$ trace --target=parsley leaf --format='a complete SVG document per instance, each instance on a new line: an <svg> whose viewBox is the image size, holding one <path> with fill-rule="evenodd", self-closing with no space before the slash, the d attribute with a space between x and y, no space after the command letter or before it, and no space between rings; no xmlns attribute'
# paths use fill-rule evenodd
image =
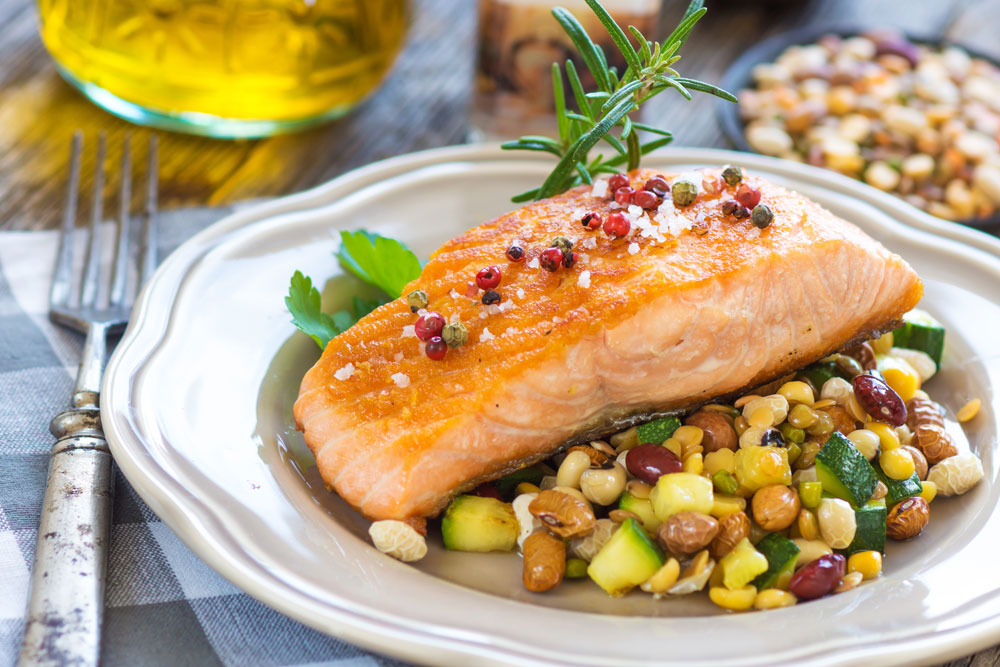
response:
<svg viewBox="0 0 1000 667"><path fill-rule="evenodd" d="M297 270L292 277L285 303L293 318L291 322L324 349L329 340L343 332L376 308L401 295L403 286L420 276L421 266L415 255L399 241L361 230L356 232L341 232L341 246L337 254L341 266L366 282L378 287L382 293L374 300L368 300L354 295L351 310L340 310L331 315L321 312L321 294L312 284L312 280Z"/></svg>
<svg viewBox="0 0 1000 667"><path fill-rule="evenodd" d="M341 311L332 316L321 312L321 298L319 290L313 286L310 278L303 275L300 271L296 271L291 278L288 295L285 299L285 303L293 318L292 323L309 336L323 349L332 338L342 332L353 323L350 314L345 311Z"/></svg>
<svg viewBox="0 0 1000 667"><path fill-rule="evenodd" d="M399 241L363 230L353 232L341 231L341 246L337 254L341 266L361 279L378 287L393 298L398 298L406 284L419 277L421 270L420 263L415 254Z"/></svg>

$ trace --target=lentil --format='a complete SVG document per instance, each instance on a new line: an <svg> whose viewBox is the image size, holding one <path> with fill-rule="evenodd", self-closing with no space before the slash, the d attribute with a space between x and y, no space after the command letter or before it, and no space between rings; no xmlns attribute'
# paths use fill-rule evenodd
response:
<svg viewBox="0 0 1000 667"><path fill-rule="evenodd" d="M964 405L957 413L957 420L960 422L967 422L973 419L978 414L981 404L981 399L975 398Z"/></svg>

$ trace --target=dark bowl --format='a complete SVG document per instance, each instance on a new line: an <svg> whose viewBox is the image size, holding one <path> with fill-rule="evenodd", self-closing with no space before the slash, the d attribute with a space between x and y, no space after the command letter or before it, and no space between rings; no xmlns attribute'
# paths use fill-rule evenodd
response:
<svg viewBox="0 0 1000 667"><path fill-rule="evenodd" d="M825 27L813 26L786 31L759 43L747 50L729 66L721 81L721 87L736 94L741 90L752 87L753 82L751 74L753 67L759 64L772 62L787 48L794 45L807 45L816 43L820 37L830 34L849 37L872 31L854 26L843 26ZM755 152L746 140L743 132L744 126L739 111L739 106L720 100L717 106L717 115L724 133L733 146L742 151ZM988 61L1000 67L997 60L957 43L930 36L904 32L904 36L912 42L938 48L953 46L963 49L971 56ZM955 221L992 234L1000 235L1000 213L989 217Z"/></svg>

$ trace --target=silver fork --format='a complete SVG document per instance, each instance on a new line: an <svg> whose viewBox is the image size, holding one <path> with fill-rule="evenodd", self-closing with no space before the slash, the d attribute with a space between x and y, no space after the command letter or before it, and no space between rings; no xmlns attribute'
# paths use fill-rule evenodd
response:
<svg viewBox="0 0 1000 667"><path fill-rule="evenodd" d="M156 266L157 146L155 135L150 138L146 215L141 217L141 249L137 280L130 280L130 236L134 225L128 211L131 197L131 143L127 137L122 147L120 206L112 276L101 270L101 227L107 141L103 131L99 137L87 256L82 275L75 277L72 265L83 137L78 131L72 141L68 190L61 235L50 293L49 319L86 335L70 409L54 417L49 428L58 441L53 445L35 555L28 612L20 659L20 665L97 665L99 658L103 599L110 532L113 483L111 455L103 435L100 418L99 391L107 354L107 335L126 325L131 308L129 282L144 283Z"/></svg>

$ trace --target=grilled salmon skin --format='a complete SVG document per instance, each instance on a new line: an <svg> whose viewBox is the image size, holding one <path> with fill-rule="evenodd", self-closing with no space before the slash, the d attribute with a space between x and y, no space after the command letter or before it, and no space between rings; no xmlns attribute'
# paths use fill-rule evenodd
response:
<svg viewBox="0 0 1000 667"><path fill-rule="evenodd" d="M722 187L716 194L700 193L694 204L674 208L669 195L658 210L624 209L632 221L630 235L619 240L581 226L580 218L589 211L605 217L618 207L596 187L586 186L519 208L443 244L404 292L421 289L430 297L428 309L467 326L468 342L437 361L428 358L412 327L417 319L404 297L382 306L330 341L320 359L304 378L293 412L327 485L370 519L420 520L440 513L453 495L549 456L568 442L607 434L639 416L676 411L761 384L895 325L922 298L922 282L907 263L858 229L802 196L752 176L743 181L758 190L775 217L765 230L721 211L737 190L718 179L718 169L695 175ZM467 288L479 270L491 264L501 267L500 303L487 306ZM539 266L538 257L560 235L574 242L575 264L550 272ZM515 242L526 250L523 262L508 262L504 253ZM639 187L656 172L644 170L629 174L633 187Z"/></svg>

